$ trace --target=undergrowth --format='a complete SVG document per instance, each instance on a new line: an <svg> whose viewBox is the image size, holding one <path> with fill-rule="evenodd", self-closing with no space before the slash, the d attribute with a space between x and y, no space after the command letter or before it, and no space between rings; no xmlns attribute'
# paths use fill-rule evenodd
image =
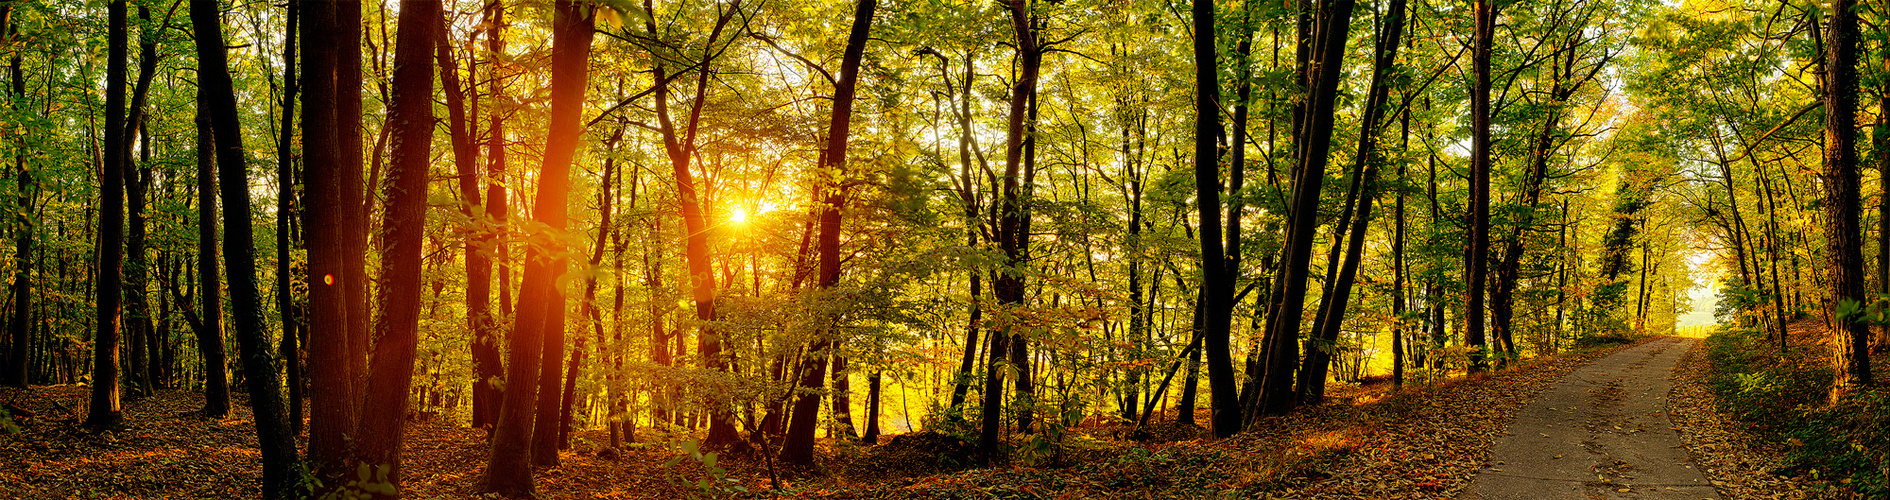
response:
<svg viewBox="0 0 1890 500"><path fill-rule="evenodd" d="M1880 386L1858 391L1835 404L1828 399L1835 375L1828 358L1815 343L1801 344L1782 356L1763 333L1747 328L1723 327L1706 339L1708 358L1713 368L1709 382L1719 401L1720 408L1749 426L1753 435L1787 449L1782 468L1776 472L1787 475L1808 475L1813 479L1826 481L1866 498L1890 498L1890 391Z"/></svg>

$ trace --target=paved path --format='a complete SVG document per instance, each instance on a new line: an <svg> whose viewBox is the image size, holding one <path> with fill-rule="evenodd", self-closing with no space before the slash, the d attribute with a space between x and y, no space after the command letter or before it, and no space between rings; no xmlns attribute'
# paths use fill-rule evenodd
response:
<svg viewBox="0 0 1890 500"><path fill-rule="evenodd" d="M1720 497L1690 458L1669 418L1666 397L1672 387L1670 371L1698 339L1667 337L1649 341L1598 360L1567 375L1519 410L1508 431L1494 440L1492 458L1459 499L1463 500L1560 499L1716 499Z"/></svg>

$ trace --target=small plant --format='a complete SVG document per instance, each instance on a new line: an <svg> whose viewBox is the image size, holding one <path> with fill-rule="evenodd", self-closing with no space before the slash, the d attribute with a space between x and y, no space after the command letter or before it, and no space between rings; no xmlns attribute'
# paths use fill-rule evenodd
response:
<svg viewBox="0 0 1890 500"><path fill-rule="evenodd" d="M691 491L690 498L731 498L749 491L737 480L728 476L727 470L717 465L717 454L713 452L702 453L696 440L682 441L679 446L685 453L672 458L663 465L669 472L669 479L672 484ZM689 481L676 468L685 458L693 459L703 467L705 473L694 481Z"/></svg>

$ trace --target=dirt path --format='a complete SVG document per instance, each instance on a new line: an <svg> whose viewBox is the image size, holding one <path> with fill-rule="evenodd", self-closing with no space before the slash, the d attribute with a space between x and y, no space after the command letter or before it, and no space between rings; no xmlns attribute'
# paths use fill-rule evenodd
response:
<svg viewBox="0 0 1890 500"><path fill-rule="evenodd" d="M1562 378L1535 400L1518 411L1507 432L1492 444L1492 457L1460 498L1464 500L1543 499L1552 498L1633 499L1715 499L1720 497L1685 450L1667 412L1671 369L1699 340L1671 337L1650 341L1603 358Z"/></svg>

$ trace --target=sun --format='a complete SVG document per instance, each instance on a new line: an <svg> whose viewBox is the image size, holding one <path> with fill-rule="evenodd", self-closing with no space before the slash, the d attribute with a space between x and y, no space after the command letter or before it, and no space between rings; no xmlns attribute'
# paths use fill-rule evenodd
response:
<svg viewBox="0 0 1890 500"><path fill-rule="evenodd" d="M734 224L740 225L745 223L747 215L745 210L738 208L732 211L730 215L730 221Z"/></svg>

